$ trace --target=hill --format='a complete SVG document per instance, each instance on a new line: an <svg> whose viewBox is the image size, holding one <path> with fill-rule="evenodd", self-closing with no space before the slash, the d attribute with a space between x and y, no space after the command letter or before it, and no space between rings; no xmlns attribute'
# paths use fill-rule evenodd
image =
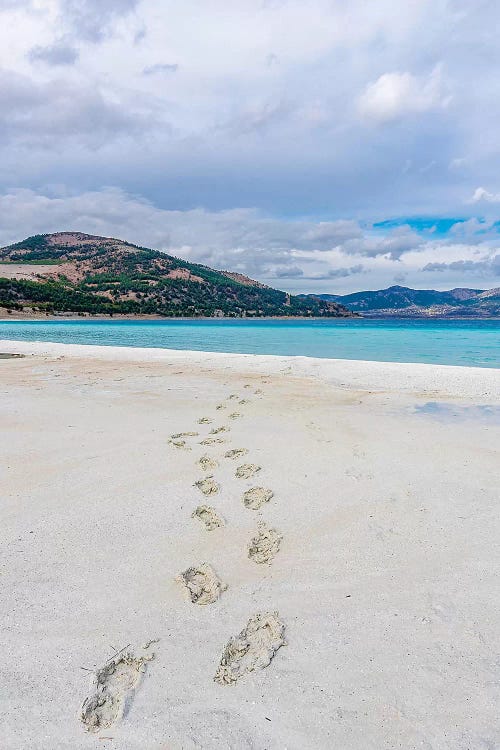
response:
<svg viewBox="0 0 500 750"><path fill-rule="evenodd" d="M327 317L352 316L351 312L338 303L313 297L300 298L271 288L237 273L218 271L202 265L188 262L163 253L116 239L89 235L78 232L62 232L53 234L37 235L0 249L0 309L53 313L151 315L174 317L255 317L270 316Z"/></svg>
<svg viewBox="0 0 500 750"><path fill-rule="evenodd" d="M425 290L417 290L400 286L392 286L386 289L374 291L363 291L345 295L320 294L316 297L325 301L337 302L366 317L396 316L405 317L500 317L500 288L487 290L464 288L458 288L447 291Z"/></svg>

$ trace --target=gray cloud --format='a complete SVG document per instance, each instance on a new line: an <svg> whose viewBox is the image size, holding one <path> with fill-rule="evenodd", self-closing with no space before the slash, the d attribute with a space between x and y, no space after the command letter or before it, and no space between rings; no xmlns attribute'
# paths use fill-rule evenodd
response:
<svg viewBox="0 0 500 750"><path fill-rule="evenodd" d="M113 24L121 17L127 15L136 9L139 0L60 0L61 14L63 22L77 38L94 43L102 42L113 30Z"/></svg>
<svg viewBox="0 0 500 750"><path fill-rule="evenodd" d="M139 135L150 129L150 112L146 109L141 111L139 102L129 102L127 109L119 102L110 100L97 88L85 84L77 86L62 79L40 84L23 75L0 70L0 133L5 141L13 141L23 144L31 149L39 147L62 150L68 141L80 143L94 149L119 137Z"/></svg>
<svg viewBox="0 0 500 750"><path fill-rule="evenodd" d="M266 66L270 68L271 67L279 64L279 58L274 53L270 53L266 56L265 60Z"/></svg>
<svg viewBox="0 0 500 750"><path fill-rule="evenodd" d="M6 12L12 10L28 9L32 8L33 4L33 0L0 0L0 12Z"/></svg>
<svg viewBox="0 0 500 750"><path fill-rule="evenodd" d="M343 267L329 270L327 276L330 278L344 278L364 272L364 267L362 264L358 264L350 267Z"/></svg>
<svg viewBox="0 0 500 750"><path fill-rule="evenodd" d="M343 243L349 240L359 239L363 237L363 233L358 223L353 220L337 220L339 221L322 222L318 223L305 233L305 238L312 243L314 243L320 247L330 248L338 244Z"/></svg>
<svg viewBox="0 0 500 750"><path fill-rule="evenodd" d="M178 64L158 63L153 65L145 67L142 72L147 76L165 73L175 73L178 69Z"/></svg>
<svg viewBox="0 0 500 750"><path fill-rule="evenodd" d="M494 61L495 51L484 38L482 19L492 29L500 18L500 10L492 5L478 10L467 4L458 14L448 3L413 2L404 14L395 14L390 0L379 0L376 13L366 13L366 2L352 0L348 26L339 3L314 0L300 8L298 3L264 3L250 16L242 3L235 3L229 14L222 0L201 5L193 0L176 5L134 0L53 0L59 11L58 29L78 40L80 77L99 90L111 107L122 109L125 119L133 103L151 95L157 105L148 112L149 126L127 151L128 171L110 130L106 156L77 153L63 165L44 161L43 155L32 151L23 164L23 185L63 182L78 190L83 161L88 185L98 189L104 169L110 183L138 191L159 205L221 209L241 205L254 206L271 214L320 216L335 219L446 211L460 216L463 202L477 185L493 185L499 168L495 147L500 106L489 95L498 77L497 63L485 64L487 54ZM401 118L379 118L377 128L368 128L358 112L358 100L368 88L385 76L403 76L411 76L403 98L399 87L398 106L415 96L420 105L401 124ZM148 28L147 59L164 60L166 31L174 46L168 55L182 50L183 86L172 86L166 98L161 76L134 77L130 98L122 95L131 85L131 69L143 70L145 44L133 46L134 29L137 43ZM54 25L46 12L29 13L29 26L40 21L40 48L49 48L55 41L44 38ZM17 167L0 145L0 189L11 184ZM194 44L189 19L196 15L203 29L203 45ZM103 42L113 38L113 53L105 43L86 54L85 42ZM20 52L25 32L21 18L14 31ZM224 32L233 44L221 45L220 12L225 12ZM279 64L266 69L264 62L270 53L279 59ZM450 172L449 164L461 159L461 169ZM16 73L23 71L22 61L11 61ZM450 93L454 97L448 108L441 106ZM422 170L432 163L433 180ZM464 49L469 52L472 65L465 65ZM211 175L217 175L217 190L213 190ZM162 128L165 121L172 123L172 131ZM19 140L26 141L25 129L20 130ZM352 55L342 56L341 49L351 49ZM56 130L53 140L57 151L59 136ZM43 150L48 147L49 133L45 134ZM20 5L7 0L11 9ZM65 72L60 64L54 73Z"/></svg>
<svg viewBox="0 0 500 750"><path fill-rule="evenodd" d="M137 30L134 35L133 40L134 45L138 45L145 39L147 35L147 30L144 26Z"/></svg>
<svg viewBox="0 0 500 750"><path fill-rule="evenodd" d="M60 41L48 46L36 46L31 49L28 54L28 59L32 62L42 62L51 66L61 66L72 65L79 59L79 51L73 46L63 41Z"/></svg>
<svg viewBox="0 0 500 750"><path fill-rule="evenodd" d="M493 278L500 276L500 254L497 254L492 257L485 258L479 261L467 260L462 260L450 262L434 262L426 264L421 270L425 272L438 272L442 273L451 271L466 275L476 275Z"/></svg>
<svg viewBox="0 0 500 750"><path fill-rule="evenodd" d="M261 133L281 122L287 119L293 111L294 107L290 101L284 98L280 98L276 100L269 100L258 103L252 107L243 108L239 114L217 124L215 128L215 132L229 133L235 136L246 136L256 133Z"/></svg>
<svg viewBox="0 0 500 750"><path fill-rule="evenodd" d="M304 270L294 264L293 266L279 266L275 268L274 274L275 278L279 279L284 278L300 278L304 276Z"/></svg>
<svg viewBox="0 0 500 750"><path fill-rule="evenodd" d="M423 241L407 224L388 231L384 236L366 236L346 241L343 246L343 250L348 254L375 258L379 256L387 255L392 260L399 260L404 253L413 250L418 250L422 245Z"/></svg>

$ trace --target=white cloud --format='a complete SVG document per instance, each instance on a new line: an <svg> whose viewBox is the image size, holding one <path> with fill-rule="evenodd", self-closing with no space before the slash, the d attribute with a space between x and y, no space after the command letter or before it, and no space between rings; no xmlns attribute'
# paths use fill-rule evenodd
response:
<svg viewBox="0 0 500 750"><path fill-rule="evenodd" d="M216 268L237 271L275 286L293 291L320 291L341 293L366 288L390 286L396 274L405 274L408 285L423 286L431 278L443 289L452 278L452 286L462 285L470 273L500 272L497 260L487 265L484 260L495 256L497 246L490 236L480 244L424 240L407 226L376 232L353 221L322 222L309 219L291 220L265 217L256 209L241 208L215 212L202 209L180 211L160 208L141 198L112 187L73 195L60 189L39 193L24 188L0 194L0 245L8 244L33 234L69 230L120 238L142 246L155 248L186 259ZM470 236L483 230L483 223L475 227L472 222L466 229Z"/></svg>
<svg viewBox="0 0 500 750"><path fill-rule="evenodd" d="M366 119L381 123L397 119L414 114L419 114L444 107L451 101L445 90L441 66L437 65L427 77L414 75L408 72L395 72L382 74L375 82L368 85L358 100L358 107L360 112Z"/></svg>
<svg viewBox="0 0 500 750"><path fill-rule="evenodd" d="M471 203L478 203L483 201L489 203L500 203L500 193L493 193L487 190L482 187L478 187L475 191L471 199Z"/></svg>

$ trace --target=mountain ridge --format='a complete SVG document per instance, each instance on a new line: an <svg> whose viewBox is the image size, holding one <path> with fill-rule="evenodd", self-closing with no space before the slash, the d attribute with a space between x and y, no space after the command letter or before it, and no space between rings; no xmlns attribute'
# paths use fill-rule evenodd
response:
<svg viewBox="0 0 500 750"><path fill-rule="evenodd" d="M415 289L394 285L385 289L361 291L345 295L337 295L325 294L311 295L323 300L340 303L366 317L472 317L478 318L500 317L500 288L488 289L456 288L444 291Z"/></svg>
<svg viewBox="0 0 500 750"><path fill-rule="evenodd" d="M31 236L19 242L0 248L0 306L10 311L32 311L43 314L54 314L155 315L166 317L350 317L354 314L337 302L312 297L302 298L274 289L236 272L217 270L121 240L73 231Z"/></svg>

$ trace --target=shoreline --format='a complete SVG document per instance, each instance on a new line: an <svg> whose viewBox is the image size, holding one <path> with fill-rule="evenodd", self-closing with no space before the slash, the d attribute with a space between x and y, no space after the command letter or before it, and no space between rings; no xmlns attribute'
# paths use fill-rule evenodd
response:
<svg viewBox="0 0 500 750"><path fill-rule="evenodd" d="M175 321L228 321L243 320L247 321L286 320L307 321L312 320L345 321L379 321L395 320L400 321L416 320L421 321L496 321L500 323L500 316L492 315L469 316L461 315L420 315L361 313L355 312L351 315L341 316L223 316L175 316L121 314L107 315L93 315L86 313L80 316L74 313L62 314L53 314L27 313L19 317L15 317L5 312L5 308L0 308L0 322L35 322L39 321L56 322L77 322L90 321L94 322L149 321L162 321L166 322Z"/></svg>
<svg viewBox="0 0 500 750"><path fill-rule="evenodd" d="M490 368L419 363L378 362L380 361L317 358L300 355L281 356L275 355L231 353L158 348L70 344L37 341L33 342L0 339L0 351L4 353L53 358L61 357L74 359L145 363L184 363L204 370L208 368L220 371L243 372L261 375L269 374L316 379L343 390L361 389L370 391L405 392L414 392L462 398L473 398L478 400L500 402L500 368Z"/></svg>

